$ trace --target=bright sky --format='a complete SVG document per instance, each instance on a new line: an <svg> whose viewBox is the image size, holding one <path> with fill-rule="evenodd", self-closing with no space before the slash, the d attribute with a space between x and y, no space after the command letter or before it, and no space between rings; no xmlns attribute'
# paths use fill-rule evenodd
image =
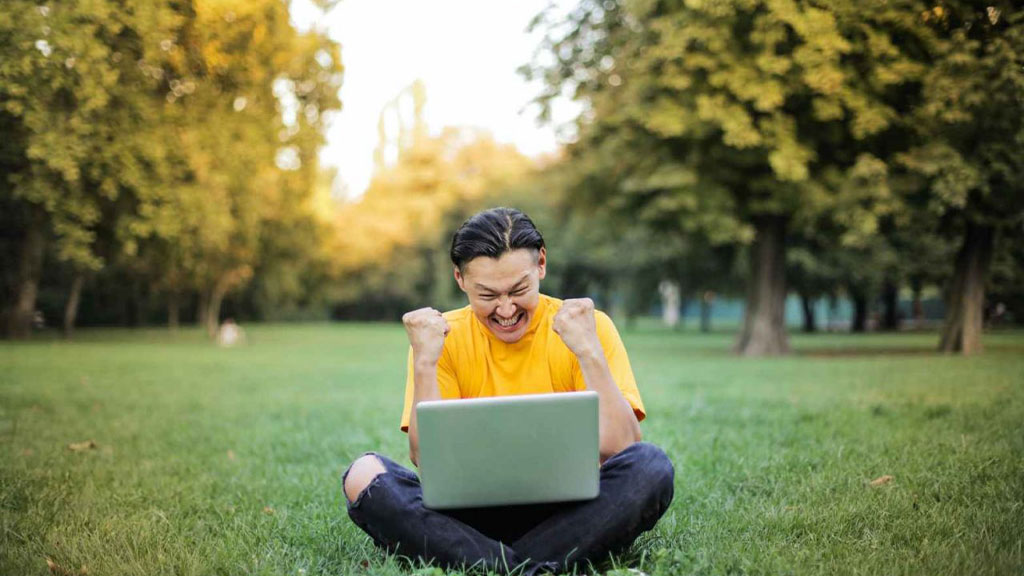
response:
<svg viewBox="0 0 1024 576"><path fill-rule="evenodd" d="M556 150L558 142L553 126L537 126L535 107L529 103L540 91L538 85L528 85L515 70L530 61L539 41L539 35L525 32L530 20L547 5L549 0L519 0L503 2L485 2L469 0L343 0L316 24L327 28L331 37L341 43L345 74L341 95L343 110L334 117L321 158L324 164L338 167L340 182L335 182L335 191L347 189L349 196L363 193L371 177L379 114L385 105L416 79L422 79L426 87L425 118L432 133L439 133L444 126L473 126L489 130L498 141L512 143L529 156ZM318 14L307 0L293 0L292 19L303 29L317 20ZM567 120L569 106L565 104L566 114L558 115Z"/></svg>

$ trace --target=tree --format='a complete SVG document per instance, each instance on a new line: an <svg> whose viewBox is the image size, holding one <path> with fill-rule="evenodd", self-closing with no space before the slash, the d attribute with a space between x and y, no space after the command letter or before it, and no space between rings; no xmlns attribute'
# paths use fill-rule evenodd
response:
<svg viewBox="0 0 1024 576"><path fill-rule="evenodd" d="M565 16L544 13L538 22L549 30L542 51L545 59L528 71L528 77L543 79L547 87L539 100L544 103L567 92L585 105L577 122L579 139L573 150L575 161L598 157L597 172L613 184L605 200L620 202L632 212L667 212L675 216L683 232L704 237L709 244L750 245L744 326L737 342L737 352L747 355L784 354L788 349L783 313L786 294L785 245L793 221L843 213L842 222L853 231L877 231L879 218L892 208L883 159L906 142L908 128L900 118L925 67L892 41L897 34L911 48L917 44L917 4L910 2L880 4L867 11L855 2L832 3L826 8L807 2L626 3L585 1ZM866 180L873 184L859 189L852 184Z"/></svg>
<svg viewBox="0 0 1024 576"><path fill-rule="evenodd" d="M299 34L290 24L287 5L277 0L253 2L180 5L180 22L167 42L164 58L156 65L166 82L162 115L164 131L171 144L170 191L144 197L132 226L145 231L144 253L156 285L168 295L168 323L175 326L180 293L199 292L199 321L212 337L218 325L221 305L228 294L246 285L256 272L268 277L284 266L298 277L305 256L322 250L325 223L315 215L312 202L320 173L317 157L328 113L341 106L337 96L342 70L338 45L316 30ZM297 240L312 232L317 241L304 247Z"/></svg>
<svg viewBox="0 0 1024 576"><path fill-rule="evenodd" d="M1013 227L1009 227L1004 231L996 253L993 257L991 276L991 291L986 294L989 301L986 307L986 321L994 326L1005 325L1012 322L1018 325L1024 325L1024 224Z"/></svg>
<svg viewBox="0 0 1024 576"><path fill-rule="evenodd" d="M901 156L902 163L917 178L910 198L918 208L944 220L947 233L954 232L962 239L947 294L947 313L940 340L939 350L967 354L980 353L984 313L985 288L999 234L1024 222L1024 76L1024 14L1014 2L948 2L921 13L922 24L934 32L935 39L931 47L932 65L922 79L924 99L914 116L915 124L920 130L920 144Z"/></svg>
<svg viewBox="0 0 1024 576"><path fill-rule="evenodd" d="M95 246L98 227L118 228L122 208L130 196L159 183L149 176L158 172L162 149L153 139L154 100L152 96L161 81L136 64L159 52L164 29L172 17L169 7L141 2L100 2L52 5L14 0L0 15L0 36L3 54L0 65L0 124L6 129L2 156L4 179L0 184L0 195L17 216L14 221L22 236L12 243L19 262L3 296L7 336L26 337L31 323L47 243L51 241L56 263L73 269L73 283L64 323L68 331L73 323L83 274L98 270L104 263Z"/></svg>
<svg viewBox="0 0 1024 576"><path fill-rule="evenodd" d="M16 0L0 14L0 122L5 134L0 154L4 177L0 185L0 204L12 211L15 230L4 242L3 255L19 263L4 269L3 297L5 330L14 337L27 335L33 312L44 255L52 254L51 264L70 270L71 289L65 314L66 329L72 327L84 277L114 263L140 284L151 283L167 293L173 325L180 294L198 290L203 295L205 315L215 327L219 302L233 289L243 285L260 263L259 254L285 241L284 235L306 231L312 218L309 200L319 173L316 152L322 143L325 117L338 106L341 66L338 45L318 30L300 33L290 24L287 4L278 0L201 3L188 1L168 4L113 0L53 5ZM262 239L263 228L273 228L274 233Z"/></svg>
<svg viewBox="0 0 1024 576"><path fill-rule="evenodd" d="M412 117L400 118L396 136L383 129L379 149L377 170L362 198L341 207L337 217L337 234L332 245L335 275L339 287L331 297L340 316L362 318L396 318L410 308L428 305L447 307L456 303L448 254L452 231L488 196L522 178L532 169L531 162L512 146L499 144L488 134L472 130L446 128L437 136L430 136L422 116L426 88L416 82L381 113L383 118L390 119L401 102L411 104Z"/></svg>

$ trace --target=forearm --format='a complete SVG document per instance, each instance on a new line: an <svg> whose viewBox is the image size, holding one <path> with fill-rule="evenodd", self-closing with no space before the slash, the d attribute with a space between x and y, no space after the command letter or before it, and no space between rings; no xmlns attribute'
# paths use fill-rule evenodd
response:
<svg viewBox="0 0 1024 576"><path fill-rule="evenodd" d="M436 364L420 365L416 364L414 368L414 393L409 425L408 434L411 461L418 466L418 433L416 411L416 406L423 401L439 400L441 398L438 384Z"/></svg>
<svg viewBox="0 0 1024 576"><path fill-rule="evenodd" d="M596 352L581 354L577 356L587 388L598 393L599 399L599 428L600 456L602 462L632 444L641 440L640 427L632 408L621 392L615 382L603 353L599 348Z"/></svg>

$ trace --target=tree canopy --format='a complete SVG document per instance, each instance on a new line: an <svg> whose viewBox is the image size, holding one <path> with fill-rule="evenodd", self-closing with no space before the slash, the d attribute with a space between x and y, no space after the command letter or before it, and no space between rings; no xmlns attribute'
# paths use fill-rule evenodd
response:
<svg viewBox="0 0 1024 576"><path fill-rule="evenodd" d="M964 18L920 2L835 2L824 6L814 2L741 0L722 2L600 2L584 0L564 15L552 8L535 22L547 31L540 59L525 71L528 77L543 80L547 88L539 99L543 105L566 93L583 104L571 157L604 183L583 190L644 220L675 218L678 230L711 243L750 246L745 324L736 347L743 354L775 354L787 351L782 311L786 294L785 247L794 230L832 230L826 244L833 250L864 250L877 245L884 223L909 209L906 194L922 191L932 199L957 194L941 187L901 188L908 166L920 173L919 165L937 145L953 161L943 140L949 126L929 131L936 123L970 121L951 95L983 84L991 92L993 83L977 78L962 85L943 68L971 65L971 50L985 52L1006 78L995 83L999 95L992 102L1012 116L1021 99L1011 47L1020 27L1016 16L999 23L992 12L1012 13L1012 6L988 8L983 24L974 5L963 5ZM1016 116L1001 133L983 133L984 124L974 133L1002 151L1014 140ZM1005 34L1003 47L982 47L967 40L972 36ZM968 177L956 162L937 161L948 171ZM1013 165L1006 154L990 153L997 166ZM988 33L959 31L971 19Z"/></svg>
<svg viewBox="0 0 1024 576"><path fill-rule="evenodd" d="M4 181L0 185L0 201L18 213L17 230L4 247L5 255L20 263L4 275L5 326L9 335L25 335L31 320L42 263L49 242L55 259L82 275L120 262L175 300L184 289L202 294L201 313L215 320L224 293L250 280L254 267L273 268L273 261L259 258L290 241L279 230L305 230L313 218L309 201L319 174L317 158L327 115L341 106L337 96L342 71L339 46L319 31L298 32L290 23L287 4L277 0L250 2L198 1L170 4L107 1L50 5L17 0L0 15L3 58L0 67L0 123L12 137L3 142Z"/></svg>

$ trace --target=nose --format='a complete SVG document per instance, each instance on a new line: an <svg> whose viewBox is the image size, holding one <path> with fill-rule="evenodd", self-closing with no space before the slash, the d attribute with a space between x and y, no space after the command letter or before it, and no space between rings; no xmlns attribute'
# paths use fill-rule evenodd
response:
<svg viewBox="0 0 1024 576"><path fill-rule="evenodd" d="M502 296L499 300L496 312L500 317L509 318L515 313L516 306L508 296Z"/></svg>

